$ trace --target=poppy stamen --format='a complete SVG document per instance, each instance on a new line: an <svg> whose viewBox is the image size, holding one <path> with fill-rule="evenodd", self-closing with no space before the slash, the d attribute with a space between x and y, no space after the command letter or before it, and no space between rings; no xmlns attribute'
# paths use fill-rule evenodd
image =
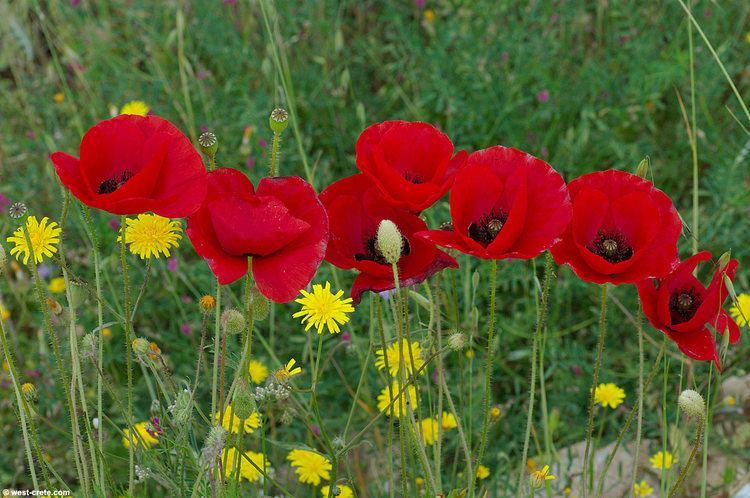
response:
<svg viewBox="0 0 750 498"><path fill-rule="evenodd" d="M418 174L413 174L409 172L405 172L403 176L404 178L405 179L413 184L420 184L425 183L425 182L422 176Z"/></svg>
<svg viewBox="0 0 750 498"><path fill-rule="evenodd" d="M129 180L135 175L129 170L124 170L119 174L101 183L98 190L98 194L109 194L114 192L125 184Z"/></svg>
<svg viewBox="0 0 750 498"><path fill-rule="evenodd" d="M669 310L670 310L673 324L683 323L689 321L695 314L702 301L700 295L692 288L683 288L677 290L670 295Z"/></svg>
<svg viewBox="0 0 750 498"><path fill-rule="evenodd" d="M497 236L502 230L507 220L508 216L505 212L493 210L490 214L484 216L477 222L470 224L468 232L470 237L484 246L489 245Z"/></svg>
<svg viewBox="0 0 750 498"><path fill-rule="evenodd" d="M597 237L586 248L590 251L600 256L607 261L614 264L622 262L631 258L633 254L633 249L626 241L622 234L618 233L607 233L599 229Z"/></svg>

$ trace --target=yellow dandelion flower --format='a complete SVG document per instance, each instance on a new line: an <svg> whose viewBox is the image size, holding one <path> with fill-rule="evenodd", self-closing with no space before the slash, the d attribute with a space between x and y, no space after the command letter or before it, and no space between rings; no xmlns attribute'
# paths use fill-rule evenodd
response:
<svg viewBox="0 0 750 498"><path fill-rule="evenodd" d="M418 371L423 367L424 363L421 347L419 343L414 340L409 347L409 342L403 338L400 349L397 341L387 346L385 356L382 348L376 351L376 360L375 365L380 370L384 370L387 358L389 372L391 376L396 377L400 370L401 356L403 356L404 367L408 375L414 371ZM420 372L424 375L424 369Z"/></svg>
<svg viewBox="0 0 750 498"><path fill-rule="evenodd" d="M604 407L617 408L623 401L625 397L625 391L613 383L603 383L596 387L594 396L595 398L595 403L601 404Z"/></svg>
<svg viewBox="0 0 750 498"><path fill-rule="evenodd" d="M268 376L269 372L267 367L261 362L257 360L251 360L248 364L248 372L251 380L254 384L258 385L264 382Z"/></svg>
<svg viewBox="0 0 750 498"><path fill-rule="evenodd" d="M28 396L32 394L36 391L35 386L31 383L25 383L21 385L21 390L24 395Z"/></svg>
<svg viewBox="0 0 750 498"><path fill-rule="evenodd" d="M477 468L476 472L476 476L479 480L483 480L490 476L490 471L488 467L484 465L480 464Z"/></svg>
<svg viewBox="0 0 750 498"><path fill-rule="evenodd" d="M388 415L399 417L403 413L405 413L407 400L412 407L416 402L417 394L413 385L408 386L404 393L401 393L400 385L398 381L394 381L390 387L390 394L388 386L384 387L377 399L379 411L384 412ZM393 398L393 405L389 407L390 403Z"/></svg>
<svg viewBox="0 0 750 498"><path fill-rule="evenodd" d="M50 222L48 217L42 218L41 222L38 222L35 216L29 216L26 222L26 226L33 251L36 263L41 263L45 256L50 257L58 251L56 245L60 242L61 229L55 221ZM17 261L22 254L23 256L23 264L28 264L30 251L26 239L23 228L19 226L12 235L5 240L15 245L10 251L10 254L15 256Z"/></svg>
<svg viewBox="0 0 750 498"><path fill-rule="evenodd" d="M11 315L9 311L0 303L0 319L2 319L2 321L6 321L10 316Z"/></svg>
<svg viewBox="0 0 750 498"><path fill-rule="evenodd" d="M58 92L54 94L53 99L56 104L60 104L65 101L65 97L64 93L60 92Z"/></svg>
<svg viewBox="0 0 750 498"><path fill-rule="evenodd" d="M455 417L452 413L446 412L442 412L441 424L443 431L447 431L453 429L457 427L457 421Z"/></svg>
<svg viewBox="0 0 750 498"><path fill-rule="evenodd" d="M334 294L330 288L330 283L326 282L324 287L319 284L314 284L312 294L304 289L300 291L303 297L294 301L302 305L302 309L293 314L293 318L301 318L303 324L307 321L306 331L314 326L320 335L325 325L331 335L341 331L339 325L343 325L349 321L347 314L354 312L351 298L341 299L344 291L340 290Z"/></svg>
<svg viewBox="0 0 750 498"><path fill-rule="evenodd" d="M169 258L171 247L177 248L179 244L181 229L179 222L153 214L139 214L137 218L126 218L125 238L131 253L137 255L142 259L154 257L158 258L163 254ZM118 237L119 242L122 237Z"/></svg>
<svg viewBox="0 0 750 498"><path fill-rule="evenodd" d="M136 100L125 103L120 109L119 114L128 114L133 115L146 116L150 110L149 106L144 102L139 100Z"/></svg>
<svg viewBox="0 0 750 498"><path fill-rule="evenodd" d="M545 481L554 480L557 478L554 475L550 474L550 469L549 465L545 465L541 470L537 470L531 473L531 483L533 487L541 487Z"/></svg>
<svg viewBox="0 0 750 498"><path fill-rule="evenodd" d="M649 461L653 469L660 470L662 469L666 470L670 469L675 462L672 455L669 451L665 452L660 451L655 454L651 456Z"/></svg>
<svg viewBox="0 0 750 498"><path fill-rule="evenodd" d="M728 406L735 406L736 402L736 399L732 396L731 395L724 398L724 403Z"/></svg>
<svg viewBox="0 0 750 498"><path fill-rule="evenodd" d="M294 376L298 375L302 373L302 370L299 366L295 367L296 361L294 358L291 358L284 367L276 371L275 374L276 379L280 381L285 381Z"/></svg>
<svg viewBox="0 0 750 498"><path fill-rule="evenodd" d="M206 312L210 311L214 309L216 305L216 300L213 296L209 295L204 295L199 299L199 304L202 310Z"/></svg>
<svg viewBox="0 0 750 498"><path fill-rule="evenodd" d="M222 413L217 412L214 417L217 421L221 420L221 424L224 429L232 433L239 433L241 420L239 417L234 414L231 404L227 405ZM244 433L249 434L261 426L260 416L257 411L254 411L244 422Z"/></svg>
<svg viewBox="0 0 750 498"><path fill-rule="evenodd" d="M354 494L353 490L349 486L343 485L334 485L339 491L337 498L353 498ZM329 495L330 489L330 485L325 486L321 487L321 496L327 498Z"/></svg>
<svg viewBox="0 0 750 498"><path fill-rule="evenodd" d="M251 482L256 482L264 475L258 470L261 469L265 472L267 472L269 464L265 454L249 451L244 452L244 456L240 457L239 453L234 447L223 449L222 462L227 464L224 467L224 476L232 478L235 474L235 469L239 470L240 479L245 479ZM234 460L239 458L239 461Z"/></svg>
<svg viewBox="0 0 750 498"><path fill-rule="evenodd" d="M102 329L102 336L106 338L110 338L112 334L112 332L110 328L109 327Z"/></svg>
<svg viewBox="0 0 750 498"><path fill-rule="evenodd" d="M737 296L737 302L729 310L732 317L740 327L747 326L750 319L750 294L742 293Z"/></svg>
<svg viewBox="0 0 750 498"><path fill-rule="evenodd" d="M294 468L300 482L318 486L322 480L329 480L332 467L331 462L325 457L313 451L298 449L294 449L288 453L287 458L291 463Z"/></svg>
<svg viewBox="0 0 750 498"><path fill-rule="evenodd" d="M421 420L419 424L421 435L425 445L430 445L434 444L438 437L438 432L439 426L437 421L433 418L426 418Z"/></svg>
<svg viewBox="0 0 750 498"><path fill-rule="evenodd" d="M572 495L572 490L570 487L566 487L564 490L564 496L567 497L568 497Z"/></svg>
<svg viewBox="0 0 750 498"><path fill-rule="evenodd" d="M435 15L433 10L431 9L426 9L424 12L424 18L426 22L430 23L434 22L434 19Z"/></svg>
<svg viewBox="0 0 750 498"><path fill-rule="evenodd" d="M634 496L641 498L644 498L652 495L653 491L654 491L644 479L639 483L635 483L633 486Z"/></svg>
<svg viewBox="0 0 750 498"><path fill-rule="evenodd" d="M474 358L475 356L475 351L472 349L468 349L465 353L466 358L470 359L470 360Z"/></svg>
<svg viewBox="0 0 750 498"><path fill-rule="evenodd" d="M135 432L135 437L131 437L129 428L124 428L123 431L124 436L122 442L125 448L129 448L131 441L135 442L136 447L141 446L146 449L148 449L159 442L155 432L150 430L151 426L150 422L146 421L136 423L134 426Z"/></svg>
<svg viewBox="0 0 750 498"><path fill-rule="evenodd" d="M490 408L490 416L493 418L498 419L502 415L502 411L500 407L496 405Z"/></svg>
<svg viewBox="0 0 750 498"><path fill-rule="evenodd" d="M66 287L65 283L65 279L62 277L56 277L51 280L47 287L51 293L60 293L64 292Z"/></svg>
<svg viewBox="0 0 750 498"><path fill-rule="evenodd" d="M425 486L424 485L425 483L424 478L418 476L418 477L415 478L415 485L419 487Z"/></svg>

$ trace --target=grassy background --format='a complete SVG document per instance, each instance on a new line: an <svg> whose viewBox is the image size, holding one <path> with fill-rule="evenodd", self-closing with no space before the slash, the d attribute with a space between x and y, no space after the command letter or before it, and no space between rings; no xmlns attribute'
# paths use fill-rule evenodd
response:
<svg viewBox="0 0 750 498"><path fill-rule="evenodd" d="M633 169L644 156L650 157L654 182L672 197L686 222L692 219L691 152L679 98L690 112L690 55L686 17L678 2L518 2L426 0L433 20L411 1L277 1L276 44L272 44L255 0L226 5L220 1L82 1L77 7L66 1L19 0L0 3L0 195L27 202L33 214L59 216L62 194L46 155L58 149L75 154L82 132L125 102L140 98L195 139L205 126L220 139L219 165L239 168L256 180L267 171L268 114L275 105L290 105L275 65L274 50L281 50L294 91L301 143L289 129L284 136L281 173L305 175L304 158L316 189L354 171L354 141L365 126L386 119L425 120L446 131L458 147L473 150L497 144L517 147L547 160L569 180L583 173L609 168ZM717 255L728 249L744 264L750 252L749 136L731 114L748 126L733 94L703 42L695 36L695 97L700 179L699 245ZM593 356L598 289L575 280L569 270L561 268L553 292L545 371L547 406L561 417L553 442L559 448L583 439L585 406ZM527 290L534 286L534 264L500 264L499 325L501 331L492 396L507 409L494 431L486 462L493 469L492 482L502 487L519 457L528 381L529 336L535 322L535 303ZM178 376L192 377L199 323L198 307L181 296L194 298L213 289L210 272L194 255L186 238L179 252L180 272L172 274L156 263L152 278L165 284L148 288L136 331L159 342ZM750 87L749 3L739 0L718 2L694 1L694 13L743 95ZM466 287L475 268L482 272L477 307L486 307L486 266L462 257L462 270L444 275L459 287L458 318L448 325L471 333L479 354L472 363L459 354L448 360L450 373L461 383L460 398L475 428L481 419L479 383L486 312L475 326ZM27 369L39 368L44 380L39 409L53 415L60 407L45 349L37 347L38 314L23 283L9 280L1 285ZM350 402L339 383L356 386L369 313L365 303L350 327L359 348L342 348L330 357L342 370L321 387L333 433L342 429ZM612 305L608 352L601 379L623 385L632 404L636 396L637 341L629 316ZM3 395L0 482L24 482L21 445L8 395ZM264 358L301 356L307 340L289 317L292 306L276 307L276 318L269 346ZM86 238L76 207L69 217L65 251L83 276L90 275ZM114 237L106 213L96 213L96 222L103 235L107 286L112 302L119 301ZM661 434L660 391L647 400L647 437ZM108 372L120 381L124 353L116 332L107 352ZM65 469L64 439L51 430L42 437L57 467ZM623 286L612 293L625 309L635 310L635 289ZM280 426L278 438L288 443L305 437L299 424ZM733 354L734 373L744 372L749 347L746 338ZM323 266L318 279L333 278L345 289L353 277ZM371 404L381 387L372 365L364 400ZM686 370L701 387L706 380L707 366L695 364ZM447 220L447 207L439 204L428 215L434 224ZM151 402L142 382L138 410L146 417ZM125 454L114 436L109 444L116 467ZM2 240L14 225L4 212L0 217ZM738 291L749 287L745 264L736 283ZM81 320L89 329L95 322L94 309L85 310ZM378 462L365 447L356 453L361 462ZM362 464L364 476L379 476L376 464ZM275 449L270 460L283 468L283 449ZM724 448L734 458L748 457L748 450ZM677 355L668 364L675 374L682 371ZM192 335L179 334L179 326L190 322ZM619 422L613 420L604 437L615 435ZM358 412L354 423L363 426L368 416ZM673 407L676 388L670 388L667 406ZM683 255L690 253L689 239L680 244ZM22 300L6 296L12 287ZM662 336L650 330L655 345Z"/></svg>

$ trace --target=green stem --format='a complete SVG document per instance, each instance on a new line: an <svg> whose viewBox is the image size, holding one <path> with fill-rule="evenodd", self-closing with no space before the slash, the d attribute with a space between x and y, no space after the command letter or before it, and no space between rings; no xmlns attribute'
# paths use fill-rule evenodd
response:
<svg viewBox="0 0 750 498"><path fill-rule="evenodd" d="M553 271L553 260L550 254L547 252L545 267L545 273L540 306L538 312L537 323L532 343L531 374L527 417L521 463L517 488L518 493L522 492L523 485L526 475L526 459L527 461L534 406L537 363L536 359L539 341L542 331L545 327L548 307L550 284Z"/></svg>
<svg viewBox="0 0 750 498"><path fill-rule="evenodd" d="M644 350L643 337L644 333L643 326L643 313L642 306L639 301L636 320L638 332L639 358L639 385L637 405L638 414L635 445L634 454L633 467L630 486L628 489L633 489L635 484L640 454L640 446L642 435L643 411L643 402L645 389L644 382ZM606 467L603 473L606 476Z"/></svg>
<svg viewBox="0 0 750 498"><path fill-rule="evenodd" d="M706 402L707 415L703 421L704 427L704 439L702 457L701 495L701 498L705 498L707 489L708 455L709 436L710 428L710 422L712 417L711 402L712 397L711 394L713 371L714 365L712 361L709 366L709 372Z"/></svg>
<svg viewBox="0 0 750 498"><path fill-rule="evenodd" d="M695 458L698 450L701 445L702 434L705 420L701 419L697 428L695 440L692 446L692 450L686 463L683 467L677 481L671 489L669 493L669 498L674 497L680 489L683 482L685 480Z"/></svg>
<svg viewBox="0 0 750 498"><path fill-rule="evenodd" d="M213 420L217 413L218 385L218 368L220 352L221 336L220 305L221 307L221 286L217 278L216 285L216 300L214 312L215 313L214 334L214 350L213 359L212 382L211 412L210 416Z"/></svg>
<svg viewBox="0 0 750 498"><path fill-rule="evenodd" d="M280 142L281 133L274 132L272 142L272 146L270 162L269 176L273 177L277 176L278 162L278 154Z"/></svg>
<svg viewBox="0 0 750 498"><path fill-rule="evenodd" d="M133 367L132 363L133 359L132 346L132 327L130 305L130 289L128 271L127 255L126 250L127 246L126 233L126 217L122 215L120 229L121 233L120 238L120 259L123 282L123 305L124 327L124 338L126 349L127 393L127 410L129 430L129 434L132 435L136 432L132 424L133 416ZM129 494L133 494L135 481L134 466L134 444L128 445L129 465Z"/></svg>
<svg viewBox="0 0 750 498"><path fill-rule="evenodd" d="M591 442L593 430L593 420L595 401L594 396L595 390L598 384L604 346L605 341L607 296L608 284L606 283L601 286L601 302L599 326L599 333L597 345L597 353L589 399L587 424L586 433L586 443L584 455L582 475L582 489L584 498L588 497L589 479L588 473L589 467L589 455L591 447Z"/></svg>
<svg viewBox="0 0 750 498"><path fill-rule="evenodd" d="M493 352L492 352L495 328L495 309L497 266L497 261L493 259L490 263L490 295L489 318L487 345L487 352L485 376L484 388L483 417L482 431L476 464L477 468L482 463L487 443L489 425L490 413L491 385ZM473 497L477 477L474 471L470 476L469 498Z"/></svg>

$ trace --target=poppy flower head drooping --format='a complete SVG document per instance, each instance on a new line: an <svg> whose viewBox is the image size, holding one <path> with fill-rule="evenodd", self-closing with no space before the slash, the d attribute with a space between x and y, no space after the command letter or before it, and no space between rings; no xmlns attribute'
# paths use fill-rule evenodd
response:
<svg viewBox="0 0 750 498"><path fill-rule="evenodd" d="M711 260L711 253L703 251L682 262L667 275L658 280L645 280L636 284L644 313L654 327L663 332L676 343L682 352L691 358L704 361L714 361L719 368L719 359L712 328L723 334L728 330L730 343L736 343L740 337L739 327L734 321L722 308L725 300L729 293L724 280L725 275L733 281L739 263L735 260L730 260L724 269L716 268L707 288L694 275L697 264Z"/></svg>
<svg viewBox="0 0 750 498"><path fill-rule="evenodd" d="M414 236L427 228L425 222L415 215L391 205L364 175L354 175L335 182L320 194L321 201L328 212L331 233L326 257L327 261L342 269L356 269L360 272L354 282L351 295L357 304L365 291L381 292L395 288L392 268L377 248L377 230L382 220L389 220L393 222L404 239L400 258L397 265L401 286L415 285L446 267L456 268L458 264L453 258L424 239Z"/></svg>
<svg viewBox="0 0 750 498"><path fill-rule="evenodd" d="M570 221L572 213L569 195L563 178L545 162L516 149L496 146L471 153L465 167L457 173L450 195L452 226L451 230L432 230L419 235L437 244L485 259L503 259L508 258L531 259L550 247L556 242Z"/></svg>
<svg viewBox="0 0 750 498"><path fill-rule="evenodd" d="M256 190L245 174L230 168L220 168L208 174L208 192L204 204L189 218L186 231L198 254L204 258L222 286L242 278L248 272L248 257L252 256L252 274L259 291L273 301L281 303L293 300L312 279L325 254L328 238L328 221L326 212L311 186L299 177L284 177L262 178Z"/></svg>
<svg viewBox="0 0 750 498"><path fill-rule="evenodd" d="M460 151L454 156L454 147L449 137L428 123L399 121L387 121L370 126L363 131L356 144L356 165L378 188L390 204L417 213L429 207L447 192L451 185L454 175L465 163L467 155L465 151Z"/></svg>
<svg viewBox="0 0 750 498"><path fill-rule="evenodd" d="M564 232L561 241L551 248L551 252L557 264L568 264L582 280L600 284L609 282L615 284L635 283L644 279L662 276L670 271L677 262L677 244L681 231L681 220L670 198L650 182L632 174L616 170L585 174L567 184L572 201L573 213L571 222Z"/></svg>
<svg viewBox="0 0 750 498"><path fill-rule="evenodd" d="M131 215L151 212L167 218L178 218L190 216L201 205L206 193L206 171L201 157L184 134L168 121L156 116L122 115L99 123L88 130L80 143L80 159L61 152L52 153L51 159L61 181L80 201L89 206L119 215Z"/></svg>

